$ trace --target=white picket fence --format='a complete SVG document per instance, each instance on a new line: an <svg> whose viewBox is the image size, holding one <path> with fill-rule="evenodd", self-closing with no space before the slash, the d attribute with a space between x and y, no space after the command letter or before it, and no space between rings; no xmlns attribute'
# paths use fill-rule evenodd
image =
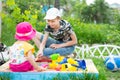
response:
<svg viewBox="0 0 120 80"><path fill-rule="evenodd" d="M112 55L116 55L120 56L120 46L113 45L107 44L99 44L90 46L86 44L81 45L83 46L76 46L75 51L76 55L77 54L76 58L78 59L82 58L82 59L86 58L90 57L88 58L93 57L100 58L104 59L109 56Z"/></svg>

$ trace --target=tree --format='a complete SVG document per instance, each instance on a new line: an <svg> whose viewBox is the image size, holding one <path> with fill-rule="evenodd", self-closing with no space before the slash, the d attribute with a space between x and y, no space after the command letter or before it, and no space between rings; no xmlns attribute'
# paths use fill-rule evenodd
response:
<svg viewBox="0 0 120 80"><path fill-rule="evenodd" d="M87 15L88 17L88 11L87 7L86 0L80 0L82 1L78 0L76 0L72 2L72 5L75 5L71 7L73 8L70 10L72 10L71 14L73 14L74 18L80 19L80 20L84 22L85 20L85 23L87 19L88 21Z"/></svg>
<svg viewBox="0 0 120 80"><path fill-rule="evenodd" d="M95 0L94 3L95 4L90 5L92 9L91 8L92 12L91 14L92 16L92 20L94 20L98 23L108 23L109 22L108 15L110 16L110 12L108 4L103 0Z"/></svg>
<svg viewBox="0 0 120 80"><path fill-rule="evenodd" d="M88 22L103 23L108 23L109 21L109 16L111 16L109 7L107 3L103 0L95 0L94 3L95 4L88 5L86 4L86 0L69 0L69 3L67 0L66 3L64 6L70 6L68 7L70 8L64 7L68 9L64 9L66 10L66 15L64 16L68 15L66 16L70 15L74 17L72 18L80 19L80 21L84 22Z"/></svg>
<svg viewBox="0 0 120 80"><path fill-rule="evenodd" d="M60 9L60 1L59 0L55 0L54 8L55 7L57 8Z"/></svg>

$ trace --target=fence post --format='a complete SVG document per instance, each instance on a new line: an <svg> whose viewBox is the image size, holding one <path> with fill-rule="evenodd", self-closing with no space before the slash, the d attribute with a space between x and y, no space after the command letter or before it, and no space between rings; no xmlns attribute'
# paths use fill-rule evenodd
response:
<svg viewBox="0 0 120 80"><path fill-rule="evenodd" d="M85 45L82 45L82 59L84 59L85 47Z"/></svg>

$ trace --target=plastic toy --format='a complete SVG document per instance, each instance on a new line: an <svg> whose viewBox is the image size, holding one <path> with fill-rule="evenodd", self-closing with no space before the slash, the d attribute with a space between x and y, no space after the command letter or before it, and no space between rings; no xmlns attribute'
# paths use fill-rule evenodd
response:
<svg viewBox="0 0 120 80"><path fill-rule="evenodd" d="M112 71L116 71L120 69L120 56L116 56L112 55L110 56L105 59L105 65L107 69Z"/></svg>
<svg viewBox="0 0 120 80"><path fill-rule="evenodd" d="M85 60L77 60L70 58L66 61L69 63L73 66L77 67L78 68L86 69L86 65Z"/></svg>
<svg viewBox="0 0 120 80"><path fill-rule="evenodd" d="M57 60L57 58L61 55L59 54L53 54L49 57L53 60Z"/></svg>
<svg viewBox="0 0 120 80"><path fill-rule="evenodd" d="M49 57L53 60L52 61L49 65L50 70L51 69L54 69L58 71L76 71L79 69L77 68L82 68L83 70L86 69L86 64L84 60L76 60L72 58L68 58L61 56L58 54L54 54Z"/></svg>
<svg viewBox="0 0 120 80"><path fill-rule="evenodd" d="M49 64L49 68L52 69L57 69L55 68L59 65L55 62L53 61Z"/></svg>
<svg viewBox="0 0 120 80"><path fill-rule="evenodd" d="M67 63L67 58L65 58L60 62L58 63L61 64Z"/></svg>
<svg viewBox="0 0 120 80"><path fill-rule="evenodd" d="M72 64L66 63L64 64L62 64L61 71L77 71L77 67L70 65Z"/></svg>

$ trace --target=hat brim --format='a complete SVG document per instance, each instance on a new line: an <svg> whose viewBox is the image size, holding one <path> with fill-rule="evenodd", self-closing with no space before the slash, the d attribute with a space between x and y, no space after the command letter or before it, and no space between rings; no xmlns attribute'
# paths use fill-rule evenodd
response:
<svg viewBox="0 0 120 80"><path fill-rule="evenodd" d="M56 18L57 16L46 15L44 18L45 19L51 20Z"/></svg>
<svg viewBox="0 0 120 80"><path fill-rule="evenodd" d="M25 41L30 40L35 36L36 32L36 30L34 28L32 32L30 35L26 36L17 36L19 35L15 34L15 39L20 40L21 40Z"/></svg>

